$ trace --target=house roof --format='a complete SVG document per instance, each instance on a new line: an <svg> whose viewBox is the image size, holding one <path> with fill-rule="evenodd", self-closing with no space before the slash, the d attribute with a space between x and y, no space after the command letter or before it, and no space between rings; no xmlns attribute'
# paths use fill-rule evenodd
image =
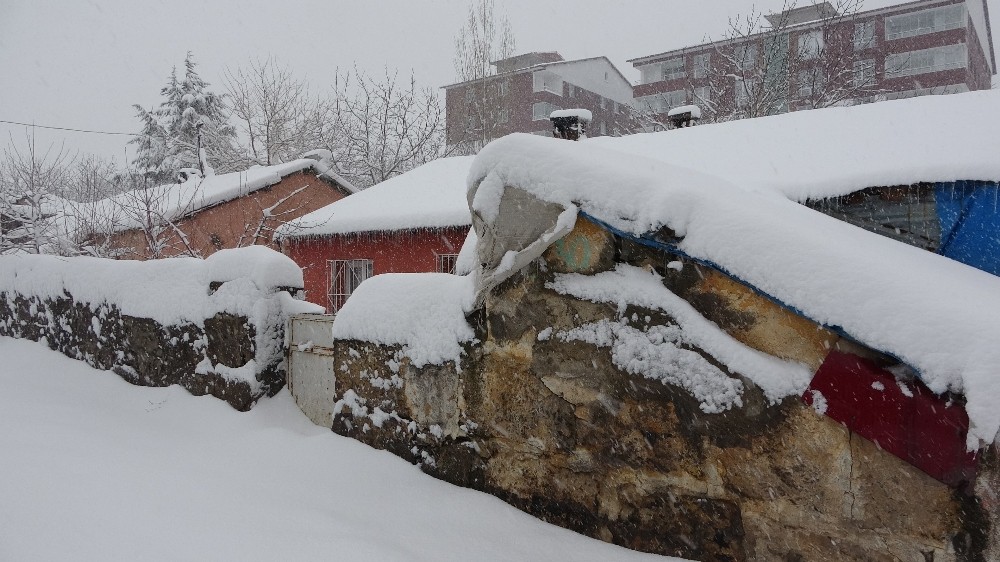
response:
<svg viewBox="0 0 1000 562"><path fill-rule="evenodd" d="M183 182L123 193L92 203L91 207L96 215L106 217L106 222L112 224L116 232L141 227L141 219L148 207L158 214L173 220L196 213L202 210L276 184L289 175L311 169L321 178L332 184L348 195L358 191L356 187L337 173L329 158L329 152L320 150L307 153L306 157L270 166L255 166L244 171L203 177L192 177Z"/></svg>
<svg viewBox="0 0 1000 562"><path fill-rule="evenodd" d="M965 180L1000 181L1000 158L996 157L998 146L996 131L1000 130L1000 91L990 90L948 95L922 97L848 107L806 111L615 138L605 137L590 139L587 143L692 169L705 171L748 190L776 192L797 202L844 195L868 187Z"/></svg>
<svg viewBox="0 0 1000 562"><path fill-rule="evenodd" d="M1000 178L995 133L1000 122L1000 92L978 92L810 112L603 141L569 142L517 133L492 142L479 153L469 173L468 186L478 186L473 205L480 216L493 216L507 186L519 188L546 202L581 211L626 236L643 237L650 243L661 243L649 233L667 233L664 248L714 266L820 324L909 364L934 392L963 392L970 421L969 446L995 441L1000 427L1000 379L995 366L1000 363L1000 277L852 226L788 200L845 193L860 187L927 181Z"/></svg>
<svg viewBox="0 0 1000 562"><path fill-rule="evenodd" d="M469 227L471 220L465 193L465 182L473 157L459 156L435 160L294 220L279 228L275 238L324 236L362 232L408 230L451 227Z"/></svg>

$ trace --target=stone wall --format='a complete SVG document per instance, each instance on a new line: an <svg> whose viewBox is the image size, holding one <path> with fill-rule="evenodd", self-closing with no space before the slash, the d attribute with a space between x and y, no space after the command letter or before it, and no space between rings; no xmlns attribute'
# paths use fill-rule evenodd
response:
<svg viewBox="0 0 1000 562"><path fill-rule="evenodd" d="M986 451L977 482L953 490L804 404L797 395L772 405L749 380L734 372L744 383L743 407L708 415L685 390L618 370L608 348L544 336L603 319L621 320L640 330L673 324L672 318L657 310L591 303L558 294L544 285L557 272L599 272L621 262L658 271L668 287L740 341L769 353L818 368L829 348L853 346L724 276L618 238L582 220L575 231L552 247L543 259L493 290L484 309L471 317L481 343L468 347L461 363L414 369L399 350L356 341L335 341L333 430L410 460L435 477L490 493L542 519L603 540L638 550L699 560L934 560L996 561L998 545L997 451Z"/></svg>
<svg viewBox="0 0 1000 562"><path fill-rule="evenodd" d="M177 384L195 395L212 395L243 411L249 410L262 396L273 396L284 384L284 365L279 354L269 364L257 366L256 385L200 366L207 359L214 365L239 369L256 356L256 330L246 317L220 313L204 320L204 324L163 325L151 319L124 315L113 305L105 303L95 306L75 302L71 295L53 299L0 292L0 335L42 341L51 348L75 359L83 360L95 368L113 371L129 382L137 385L162 387ZM272 327L280 339L284 325Z"/></svg>

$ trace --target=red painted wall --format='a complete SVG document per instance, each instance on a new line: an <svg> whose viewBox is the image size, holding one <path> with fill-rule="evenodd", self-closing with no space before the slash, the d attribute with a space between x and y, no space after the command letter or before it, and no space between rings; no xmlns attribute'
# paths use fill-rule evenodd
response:
<svg viewBox="0 0 1000 562"><path fill-rule="evenodd" d="M327 293L330 274L328 260L363 259L373 260L373 274L391 273L436 272L436 254L458 254L470 227L448 227L450 228L370 233L360 233L321 237L288 238L282 241L282 251L291 258L303 269L306 300L327 307Z"/></svg>

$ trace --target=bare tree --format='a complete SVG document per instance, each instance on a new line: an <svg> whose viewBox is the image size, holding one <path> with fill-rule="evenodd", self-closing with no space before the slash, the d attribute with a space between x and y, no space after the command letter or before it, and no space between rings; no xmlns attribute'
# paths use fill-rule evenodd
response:
<svg viewBox="0 0 1000 562"><path fill-rule="evenodd" d="M228 101L232 114L239 124L240 131L247 144L247 151L254 162L263 165L270 165L298 157L305 152L323 145L323 140L333 134L330 128L335 122L332 118L332 103L311 95L307 84L294 76L287 67L281 66L271 59L251 63L247 69L227 70L223 81L228 93Z"/></svg>
<svg viewBox="0 0 1000 562"><path fill-rule="evenodd" d="M72 159L63 148L51 145L43 151L38 150L34 134L26 131L24 148L18 148L13 138L0 163L0 253L19 253L72 255L78 252L69 226L66 222L63 194L69 181Z"/></svg>
<svg viewBox="0 0 1000 562"><path fill-rule="evenodd" d="M387 71L383 80L376 80L354 67L352 72L338 72L335 90L334 112L336 120L334 136L328 140L327 145L334 154L342 173L358 187L369 187L444 155L444 113L437 93L432 89L419 87L411 75L408 81L400 82L397 73Z"/></svg>
<svg viewBox="0 0 1000 562"><path fill-rule="evenodd" d="M451 137L463 139L462 143L474 151L501 134L503 124L509 120L511 113L510 78L498 73L498 68L493 63L510 57L515 53L516 42L508 19L504 16L497 16L493 0L480 0L470 6L466 24L460 31L455 41L456 46L454 64L459 82L469 82L466 89L465 112L447 126L462 132Z"/></svg>
<svg viewBox="0 0 1000 562"><path fill-rule="evenodd" d="M855 43L866 41L864 30L874 34L874 28L861 28L861 37L854 24L863 0L838 0L831 10L823 4L813 4L818 20L808 25L800 25L789 17L797 6L796 0L786 0L780 13L767 16L755 10L731 20L724 38L714 43L712 50L695 58L695 72L688 74L688 98L703 109L707 120L721 121L770 115L797 109L808 109L851 104L883 94L878 88L874 67L855 56Z"/></svg>

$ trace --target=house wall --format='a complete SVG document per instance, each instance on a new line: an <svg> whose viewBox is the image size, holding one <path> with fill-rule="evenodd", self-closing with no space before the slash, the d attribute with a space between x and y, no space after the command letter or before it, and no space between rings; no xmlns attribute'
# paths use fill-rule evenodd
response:
<svg viewBox="0 0 1000 562"><path fill-rule="evenodd" d="M294 237L283 239L282 251L296 262L303 269L306 300L325 307L329 307L327 298L331 273L329 260L368 259L373 260L373 274L394 273L436 272L436 254L458 254L467 235L469 226L435 229L370 233L361 233L320 237Z"/></svg>
<svg viewBox="0 0 1000 562"><path fill-rule="evenodd" d="M876 80L875 88L892 98L915 93L952 93L990 88L992 71L985 55L990 46L980 44L980 36L973 24L971 10L967 10L968 24L962 28L891 40L886 40L885 21L887 17L944 6L975 3L962 0L943 0L938 2L914 2L890 8L863 12L828 27L825 38L826 48L833 56L843 56L850 61L873 60L875 64ZM712 57L711 66L722 64L724 73L735 70L719 59L718 50L727 48L728 42L721 41L677 50L633 60L636 69L681 57L685 59L686 77L637 85L634 90L635 98L681 90L687 91L687 103L697 103L693 95L694 88L709 86L708 78L693 79L694 55L709 53ZM889 55L961 43L967 44L969 55L967 68L924 73L912 76L886 78L886 59ZM868 21L875 21L875 47L856 51L853 44L854 24ZM790 49L796 48L798 36L820 27L820 25L793 27L789 32ZM795 101L797 90L795 83L797 68L790 70L790 109L797 109ZM728 87L715 102L727 106L733 106L735 99L732 87ZM763 35L757 35L749 42L758 43L758 54L762 49Z"/></svg>
<svg viewBox="0 0 1000 562"><path fill-rule="evenodd" d="M345 193L319 178L310 169L285 176L279 183L205 209L177 221L178 228L185 234L192 249L199 257L205 257L221 249L245 246L252 244L266 245L278 249L271 241L273 229L282 224L332 203L345 197ZM135 229L116 234L112 238L112 247L123 249L122 259L146 259L151 258L142 230ZM187 248L175 232L167 237L167 247L162 257L170 257L188 254ZM276 205L270 212L272 218L264 220L263 211Z"/></svg>

